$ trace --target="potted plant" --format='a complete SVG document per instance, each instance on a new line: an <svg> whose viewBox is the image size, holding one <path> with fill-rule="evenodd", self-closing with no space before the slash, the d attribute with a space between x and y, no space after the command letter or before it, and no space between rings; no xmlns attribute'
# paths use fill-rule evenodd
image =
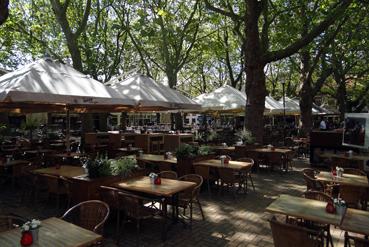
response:
<svg viewBox="0 0 369 247"><path fill-rule="evenodd" d="M22 122L21 125L21 129L28 131L29 131L29 138L32 143L33 137L33 131L39 127L40 123L38 119L34 117L29 117L27 120Z"/></svg>
<svg viewBox="0 0 369 247"><path fill-rule="evenodd" d="M121 157L121 158L114 160L115 159L110 160L110 164L111 174L115 176L120 176L124 178L130 177L133 173L133 172L137 167L137 160L131 157Z"/></svg>
<svg viewBox="0 0 369 247"><path fill-rule="evenodd" d="M194 171L193 167L193 163L202 160L207 159L211 159L213 155L213 153L211 147L207 146L198 147L187 144L184 144L179 147L176 152L177 162L178 166L177 167L177 171L180 177L181 176L187 174L193 173Z"/></svg>
<svg viewBox="0 0 369 247"><path fill-rule="evenodd" d="M84 167L85 168L87 169L87 173L89 178L96 178L100 177L109 176L111 175L110 161L106 158L98 158L94 159L89 159L85 162Z"/></svg>
<svg viewBox="0 0 369 247"><path fill-rule="evenodd" d="M255 139L252 135L252 134L249 130L245 129L242 130L236 133L236 137L237 135L245 145L249 144L253 144L255 143Z"/></svg>

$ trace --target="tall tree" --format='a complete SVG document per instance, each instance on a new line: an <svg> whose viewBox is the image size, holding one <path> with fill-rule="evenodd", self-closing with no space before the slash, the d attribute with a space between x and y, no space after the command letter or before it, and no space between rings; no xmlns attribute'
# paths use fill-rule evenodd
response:
<svg viewBox="0 0 369 247"><path fill-rule="evenodd" d="M0 25L4 23L5 22L9 15L9 11L8 7L9 3L9 0L0 0Z"/></svg>
<svg viewBox="0 0 369 247"><path fill-rule="evenodd" d="M296 8L291 4L286 4L285 1L272 2L267 0L243 0L246 10L245 14L241 17L244 21L245 47L244 51L246 74L246 86L247 100L245 118L246 127L252 132L258 142L262 142L263 134L263 117L265 98L267 94L264 68L268 63L288 57L294 54L307 45L323 32L338 19L339 19L352 2L352 0L339 1L325 8L320 11L326 13L323 17L317 18L314 22L315 24L305 33L301 36L290 36L290 43L286 46L275 50L271 50L270 39L272 30L277 31L285 22L280 23L287 13L291 13L291 8ZM209 9L225 15L239 22L240 16L235 17L235 12L231 10L230 1L221 1L217 7L209 1L211 0L205 0ZM283 35L292 35L288 31ZM292 20L288 18L288 23Z"/></svg>

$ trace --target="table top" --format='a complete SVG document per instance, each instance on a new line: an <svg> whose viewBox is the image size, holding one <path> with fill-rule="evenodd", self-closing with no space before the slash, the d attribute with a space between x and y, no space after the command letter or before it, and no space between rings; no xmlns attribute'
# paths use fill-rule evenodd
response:
<svg viewBox="0 0 369 247"><path fill-rule="evenodd" d="M14 166L28 164L30 163L30 161L24 160L11 160L11 161L3 163L0 163L0 166L8 167L10 166Z"/></svg>
<svg viewBox="0 0 369 247"><path fill-rule="evenodd" d="M253 165L251 164L253 163L238 161L229 161L229 163L224 165L222 165L220 160L215 159L211 159L209 160L205 160L194 163L193 165L208 166L218 168L227 168L235 170L240 170L245 169Z"/></svg>
<svg viewBox="0 0 369 247"><path fill-rule="evenodd" d="M275 148L274 150L267 148L253 148L255 149L250 149L250 151L258 152L263 153L280 153L285 154L293 151L291 149L283 148Z"/></svg>
<svg viewBox="0 0 369 247"><path fill-rule="evenodd" d="M352 232L365 235L369 235L369 212L361 210L348 208L344 217L342 223L340 227L343 230Z"/></svg>
<svg viewBox="0 0 369 247"><path fill-rule="evenodd" d="M194 135L190 133L182 133L176 134L178 133L174 133L172 134L163 134L166 136L170 136L185 137L193 137Z"/></svg>
<svg viewBox="0 0 369 247"><path fill-rule="evenodd" d="M173 164L177 164L177 160L174 156L172 159L164 159L164 155L146 154L141 155L143 156L137 157L135 158L138 160L140 160L146 162L164 162Z"/></svg>
<svg viewBox="0 0 369 247"><path fill-rule="evenodd" d="M235 147L233 146L210 146L211 149L220 150L235 151Z"/></svg>
<svg viewBox="0 0 369 247"><path fill-rule="evenodd" d="M58 169L57 170L55 166L53 167L44 168L33 170L33 173L42 174L47 174L57 176L62 176L67 178L71 178L79 176L86 174L85 169L81 167L73 166L63 165Z"/></svg>
<svg viewBox="0 0 369 247"><path fill-rule="evenodd" d="M125 190L144 193L157 196L166 197L170 197L180 192L191 188L197 185L193 182L161 178L161 185L157 185L151 184L150 178L147 176L140 176L138 177L130 178L130 179L113 184L113 188L114 187Z"/></svg>
<svg viewBox="0 0 369 247"><path fill-rule="evenodd" d="M352 156L347 156L344 154L327 153L323 153L318 155L323 158L341 158L349 160L352 160L365 161L369 160L369 156L365 155L352 154Z"/></svg>
<svg viewBox="0 0 369 247"><path fill-rule="evenodd" d="M25 153L32 154L46 153L50 153L55 152L55 150L49 149L36 149L32 150L28 150L24 151Z"/></svg>
<svg viewBox="0 0 369 247"><path fill-rule="evenodd" d="M316 174L316 179L323 182L332 182L344 185L354 186L361 187L369 187L369 185L367 177L358 175L348 174L343 173L343 177L333 176L331 172L327 172L321 171L317 176Z"/></svg>
<svg viewBox="0 0 369 247"><path fill-rule="evenodd" d="M41 221L41 227L39 230L39 238L37 243L32 244L32 247L45 246L72 247L81 247L88 246L102 240L102 236L93 232L80 227L57 218L54 217ZM0 246L20 246L21 233L21 229L13 229L8 231L0 233Z"/></svg>
<svg viewBox="0 0 369 247"><path fill-rule="evenodd" d="M115 151L126 152L136 152L143 149L135 147L131 147L129 148L119 148L115 149Z"/></svg>
<svg viewBox="0 0 369 247"><path fill-rule="evenodd" d="M326 202L287 195L280 195L280 197L270 204L266 209L268 212L281 214L291 216L298 217L320 223L326 224L330 224L339 226L342 220L342 216L337 214L330 214L325 211L326 206Z"/></svg>
<svg viewBox="0 0 369 247"><path fill-rule="evenodd" d="M49 156L54 157L66 158L75 157L79 157L84 155L85 154L74 152L64 152L62 153L54 153L49 155Z"/></svg>

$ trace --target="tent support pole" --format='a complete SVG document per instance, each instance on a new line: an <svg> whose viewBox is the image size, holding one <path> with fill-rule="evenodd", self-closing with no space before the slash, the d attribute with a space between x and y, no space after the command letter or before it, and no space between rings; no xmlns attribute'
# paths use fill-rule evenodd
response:
<svg viewBox="0 0 369 247"><path fill-rule="evenodd" d="M66 138L65 136L66 150L68 152L70 152L71 148L70 150L70 112L69 108L67 108L66 117Z"/></svg>

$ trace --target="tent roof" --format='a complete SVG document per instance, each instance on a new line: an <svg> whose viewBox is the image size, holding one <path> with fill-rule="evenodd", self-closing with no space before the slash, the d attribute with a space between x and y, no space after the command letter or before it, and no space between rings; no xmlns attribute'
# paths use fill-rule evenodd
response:
<svg viewBox="0 0 369 247"><path fill-rule="evenodd" d="M67 65L47 59L40 59L17 70L4 75L0 77L0 108L7 105L12 107L21 106L25 106L30 103L41 106L56 105L83 107L92 107L100 105L113 106L132 106L136 103L128 98L123 96L116 91L91 78L86 75L81 73Z"/></svg>
<svg viewBox="0 0 369 247"><path fill-rule="evenodd" d="M246 96L240 91L228 85L226 85L217 89L210 93L202 94L197 97L193 100L202 105L203 110L207 111L208 110L231 111L235 110L244 109L246 102Z"/></svg>
<svg viewBox="0 0 369 247"><path fill-rule="evenodd" d="M199 109L202 107L194 101L185 96L179 92L154 81L152 78L139 74L138 74L119 82L119 78L115 79L110 82L112 88L116 90L123 95L130 98L138 103L139 107L142 110L176 109Z"/></svg>
<svg viewBox="0 0 369 247"><path fill-rule="evenodd" d="M296 99L292 99L288 97L285 97L286 113L300 114L300 111L299 100L295 98ZM319 106L314 103L313 104L312 108L312 112L314 115L321 114L325 114L332 113L328 110L324 109L324 108ZM282 98L278 101L282 104L283 104L283 100Z"/></svg>

